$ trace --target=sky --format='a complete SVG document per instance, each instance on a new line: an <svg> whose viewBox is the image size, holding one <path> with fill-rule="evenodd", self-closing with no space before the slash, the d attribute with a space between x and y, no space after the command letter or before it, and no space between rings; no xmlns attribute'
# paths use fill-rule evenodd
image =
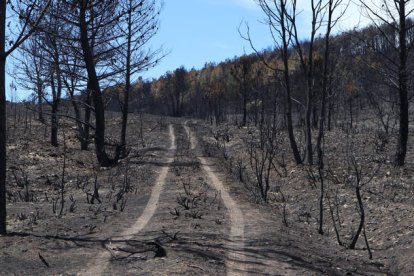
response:
<svg viewBox="0 0 414 276"><path fill-rule="evenodd" d="M253 43L258 50L270 48L273 43L267 26L263 24L264 18L263 12L254 0L164 0L164 5L160 15L160 30L150 43L150 47L156 49L161 46L168 55L155 67L141 74L144 79L158 78L158 77L183 65L187 69L195 68L200 70L206 62L219 62L253 52L249 43L241 38L238 29L245 34L247 24L249 25ZM310 0L297 0L300 13L299 29L300 35L304 38L308 37L310 26ZM337 28L337 31L346 30L358 24L360 18L357 6L350 6ZM9 87L12 77L8 75L8 83L6 87L9 91L7 95L7 99L19 100L24 99L29 93L19 88L17 95L11 92Z"/></svg>
<svg viewBox="0 0 414 276"><path fill-rule="evenodd" d="M249 25L253 43L257 49L265 49L272 46L272 39L267 26L263 24L264 18L263 12L254 0L166 0L160 17L161 25L158 33L151 43L153 48L161 45L168 54L158 66L143 74L143 78L156 78L181 66L189 69L193 68L200 69L207 62L219 62L229 58L254 52L248 42L242 39L238 31L239 27L242 33L246 33L246 23ZM298 0L298 8L301 12L299 25L299 29L302 37L307 37L310 27L310 0ZM355 5L351 5L337 27L337 31L349 29L357 25L360 20L358 9Z"/></svg>
<svg viewBox="0 0 414 276"><path fill-rule="evenodd" d="M152 42L153 48L158 45L162 45L165 51L169 53L157 67L152 69L143 76L146 77L157 77L170 70L174 70L182 65L188 69L194 67L197 69L201 68L206 62L219 62L229 58L252 52L251 48L248 43L241 38L238 31L239 26L242 31L246 29L244 25L247 21L253 33L255 43L259 49L264 48L271 45L271 40L264 25L257 21L263 16L257 5L252 0L165 0L164 6L160 18L160 28L159 32Z"/></svg>

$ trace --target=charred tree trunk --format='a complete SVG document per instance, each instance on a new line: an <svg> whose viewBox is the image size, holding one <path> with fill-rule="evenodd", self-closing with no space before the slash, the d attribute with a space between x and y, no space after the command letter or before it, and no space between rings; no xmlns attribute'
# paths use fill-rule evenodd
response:
<svg viewBox="0 0 414 276"><path fill-rule="evenodd" d="M78 104L75 99L74 95L72 90L70 93L71 102L75 115L78 133L78 139L80 142L81 150L87 150L88 148L89 132L89 126L90 110L89 106L90 104L90 100L87 100L87 102L85 102L86 107L85 114L85 121L82 121L81 111ZM89 115L88 114L88 119L86 122L87 112ZM88 95L87 98L91 98Z"/></svg>
<svg viewBox="0 0 414 276"><path fill-rule="evenodd" d="M351 249L355 249L355 247L361 232L364 226L365 220L365 212L363 204L360 190L361 190L360 180L358 178L357 183L355 189L357 199L359 208L360 220L360 221L356 234L355 234L349 247Z"/></svg>
<svg viewBox="0 0 414 276"><path fill-rule="evenodd" d="M43 111L43 102L42 95L41 88L36 88L38 89L37 102L38 115L38 119L40 122L44 122Z"/></svg>
<svg viewBox="0 0 414 276"><path fill-rule="evenodd" d="M289 68L289 58L288 54L289 48L287 34L288 30L286 30L285 22L286 10L286 3L280 0L280 6L281 10L280 14L281 32L283 46L282 48L284 68L283 72L283 76L285 85L286 97L286 118L288 131L289 141L296 164L303 164L300 154L299 150L297 146L293 129L292 114L291 84Z"/></svg>
<svg viewBox="0 0 414 276"><path fill-rule="evenodd" d="M331 131L332 117L333 105L331 95L329 95L328 102L328 109L327 126L327 130L330 131Z"/></svg>
<svg viewBox="0 0 414 276"><path fill-rule="evenodd" d="M124 95L124 100L122 108L122 125L121 130L120 151L120 156L121 158L125 157L126 153L126 134L128 118L129 106L129 97L131 88L130 79L129 73L127 73L125 88ZM128 67L127 70L128 72Z"/></svg>
<svg viewBox="0 0 414 276"><path fill-rule="evenodd" d="M122 124L121 131L120 150L120 154L121 158L126 157L126 133L128 117L129 107L129 98L131 87L131 58L132 36L132 22L131 13L129 13L128 20L128 31L127 42L126 65L126 76L125 80L124 101L122 107Z"/></svg>
<svg viewBox="0 0 414 276"><path fill-rule="evenodd" d="M311 120L312 102L311 91L308 91L306 108L305 119L305 144L306 150L305 152L306 162L309 166L313 164L313 158L312 137L312 127Z"/></svg>
<svg viewBox="0 0 414 276"><path fill-rule="evenodd" d="M57 147L58 145L58 124L57 111L58 109L56 104L54 104L52 105L51 124L51 142L52 146Z"/></svg>
<svg viewBox="0 0 414 276"><path fill-rule="evenodd" d="M52 146L57 147L58 145L58 118L57 114L58 110L58 102L55 81L54 77L52 75L51 84L53 98L53 102L51 104L52 109L51 114L51 135L50 139L51 143Z"/></svg>
<svg viewBox="0 0 414 276"><path fill-rule="evenodd" d="M318 110L315 104L312 109L312 126L314 129L318 129Z"/></svg>
<svg viewBox="0 0 414 276"><path fill-rule="evenodd" d="M91 100L91 93L89 88L89 84L88 83L88 88L86 94L86 105L84 113L84 121L85 123L83 127L81 145L81 150L88 150L90 134L90 128L89 124L90 124L91 113L91 109L90 107L92 103Z"/></svg>
<svg viewBox="0 0 414 276"><path fill-rule="evenodd" d="M247 100L248 102L247 96L247 92L244 90L246 89L244 86L243 90L244 88L243 97L243 117L242 126L246 126L247 120Z"/></svg>
<svg viewBox="0 0 414 276"><path fill-rule="evenodd" d="M6 220L7 216L6 209L6 142L7 144L6 135L6 98L5 83L6 81L5 76L6 72L5 68L6 64L5 43L6 15L6 1L2 1L0 5L0 72L0 235L7 235L6 226Z"/></svg>
<svg viewBox="0 0 414 276"><path fill-rule="evenodd" d="M400 27L399 30L399 38L400 48L399 57L398 80L399 106L400 107L399 114L399 131L396 154L395 159L395 164L402 167L405 163L405 159L407 150L407 144L409 129L409 113L408 90L407 79L408 81L407 66L407 54L408 52L406 36L407 36L406 17L406 1L397 1L399 6L399 11L400 15L399 20Z"/></svg>
<svg viewBox="0 0 414 276"><path fill-rule="evenodd" d="M117 155L114 159L110 159L107 154L105 148L105 113L101 90L95 67L94 59L91 47L89 43L86 16L86 4L83 3L79 15L80 39L83 57L87 71L88 77L88 84L93 98L95 113L95 148L97 159L100 165L106 167L113 165L117 161L118 157Z"/></svg>
<svg viewBox="0 0 414 276"><path fill-rule="evenodd" d="M323 160L322 141L324 137L325 126L326 112L326 103L328 91L329 79L330 81L328 66L329 66L330 52L330 35L332 27L332 18L335 7L338 3L333 0L328 1L328 16L327 27L325 37L324 61L323 65L322 88L321 103L319 121L319 126L317 140L317 146L316 144L317 152L318 162L320 169L323 169ZM330 118L329 120L329 126L330 124Z"/></svg>

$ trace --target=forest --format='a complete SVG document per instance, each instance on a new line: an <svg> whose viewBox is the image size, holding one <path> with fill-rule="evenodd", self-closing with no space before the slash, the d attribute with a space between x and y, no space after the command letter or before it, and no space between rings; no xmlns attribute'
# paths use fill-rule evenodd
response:
<svg viewBox="0 0 414 276"><path fill-rule="evenodd" d="M370 24L339 32L336 27L346 15L350 2L346 0L306 0L310 18L305 17L297 0L255 0L274 44L265 49L257 49L249 23L238 27L240 40L250 44L251 52L215 63L208 60L202 68L179 67L156 78L144 78L142 73L153 69L170 55L161 45L150 44L159 31L164 4L157 0L18 0L2 1L0 12L0 253L0 265L7 275L152 275L410 275L414 273L412 240L414 231L414 163L412 126L414 19L414 3L409 0L354 1ZM30 91L30 97L20 102L6 100L6 90L16 94L21 90ZM309 20L308 36L301 37L300 21ZM7 90L6 74L14 78Z"/></svg>

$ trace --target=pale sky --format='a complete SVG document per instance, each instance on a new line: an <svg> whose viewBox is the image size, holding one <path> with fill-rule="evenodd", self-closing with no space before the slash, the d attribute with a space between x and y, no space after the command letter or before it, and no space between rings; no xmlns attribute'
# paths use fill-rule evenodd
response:
<svg viewBox="0 0 414 276"><path fill-rule="evenodd" d="M161 28L153 42L154 47L161 44L170 54L157 67L144 74L145 78L156 78L168 71L172 71L182 65L189 69L194 68L199 69L207 62L219 62L229 58L252 52L250 45L239 36L238 28L242 22L247 22L250 27L254 43L257 49L264 49L272 46L272 41L267 26L262 23L264 15L254 0L165 0L165 5L161 15ZM351 4L343 18L335 30L339 31L351 29L359 23L361 19L359 9L355 4ZM305 38L308 34L310 26L310 0L298 0L298 10L301 10L299 26L300 26L301 35ZM241 29L245 30L242 23Z"/></svg>
<svg viewBox="0 0 414 276"><path fill-rule="evenodd" d="M159 65L142 74L143 78L156 78L183 65L188 69L194 68L199 69L207 62L218 62L253 52L249 44L240 37L237 29L241 26L241 31L245 31L244 22L249 24L253 41L257 49L264 49L272 46L272 40L267 26L262 23L264 15L254 0L164 0L164 6L160 16L160 31L151 42L153 49L161 46L169 53ZM310 22L310 0L298 0L298 10L301 10L299 25L302 38L308 37ZM352 29L361 19L360 13L355 5L351 4L337 28L339 31ZM29 93L19 90L17 99L24 99ZM7 98L11 99L10 90L7 94ZM9 90L9 83L5 89ZM9 75L8 80L12 81Z"/></svg>

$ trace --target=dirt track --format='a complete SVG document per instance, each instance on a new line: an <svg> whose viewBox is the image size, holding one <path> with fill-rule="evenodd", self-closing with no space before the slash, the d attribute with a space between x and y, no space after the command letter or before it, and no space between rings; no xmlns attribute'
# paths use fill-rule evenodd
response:
<svg viewBox="0 0 414 276"><path fill-rule="evenodd" d="M1 266L8 275L250 275L350 275L378 275L382 273L375 262L364 261L365 251L349 251L329 243L329 237L316 235L313 228L308 232L296 228L283 226L280 214L266 205L255 203L240 182L232 176L217 157L206 152L206 141L212 139L208 129L202 122L171 119L168 123L154 129L154 121L148 123L148 146L136 149L127 164L120 164L121 168L129 166L131 181L135 193L131 192L124 212L111 207L117 202L110 196L118 190L111 187L125 177L125 171L115 168L100 170L101 196L102 204L85 203L84 193L68 186L68 193L73 193L79 207L73 213L66 211L62 217L50 216L50 204L42 201L32 205L36 207L38 222L30 224L32 229L16 232L11 237L0 238L0 247L4 256L0 261ZM11 204L11 216L20 216L24 211L22 201ZM49 262L49 267L43 266L37 254L41 255ZM15 219L14 229L21 229L22 219ZM38 155L45 154L42 163L46 160L48 152L39 151ZM12 264L21 264L18 268ZM118 180L112 175L119 175Z"/></svg>
<svg viewBox="0 0 414 276"><path fill-rule="evenodd" d="M96 258L92 263L88 264L87 269L84 273L86 275L103 275L109 263L111 257L118 248L112 246L112 242L118 240L129 240L133 238L133 235L137 234L146 227L156 210L161 192L162 192L169 169L169 166L174 159L171 157L166 157L165 161L166 165L162 169L157 178L146 206L142 213L133 225L125 230L120 236L108 238L108 243L105 248ZM169 128L169 135L171 143L169 150L168 155L173 156L176 148L176 140L173 127L170 123Z"/></svg>
<svg viewBox="0 0 414 276"><path fill-rule="evenodd" d="M204 172L209 180L209 184L219 193L227 211L230 219L230 231L227 244L225 246L227 253L226 263L226 275L239 275L246 272L244 248L244 220L242 212L227 190L214 172L214 164L210 162L205 158L197 155ZM167 165L163 167L158 176L145 209L132 226L128 228L119 236L109 238L107 243L100 254L87 266L87 270L81 273L87 275L107 275L106 269L110 262L111 256L115 255L118 248L111 244L119 240L124 242L131 239L148 225L157 208L159 199L163 189L169 169L170 164L174 161L172 157L167 157L165 162ZM185 123L184 127L189 142L191 151L196 151L197 139L193 134L188 126ZM173 156L174 151L177 147L173 126L169 124L169 132L171 143L168 155Z"/></svg>
<svg viewBox="0 0 414 276"><path fill-rule="evenodd" d="M237 204L233 199L225 188L223 184L214 173L213 164L209 164L205 158L198 156L198 158L205 172L210 180L210 184L218 191L219 191L222 199L229 214L231 226L229 237L229 242L227 246L228 250L226 265L227 275L238 275L245 270L244 263L245 265L245 257L243 253L244 249L244 218L242 213ZM190 142L192 150L196 150L197 138L192 133L186 122L184 126Z"/></svg>

